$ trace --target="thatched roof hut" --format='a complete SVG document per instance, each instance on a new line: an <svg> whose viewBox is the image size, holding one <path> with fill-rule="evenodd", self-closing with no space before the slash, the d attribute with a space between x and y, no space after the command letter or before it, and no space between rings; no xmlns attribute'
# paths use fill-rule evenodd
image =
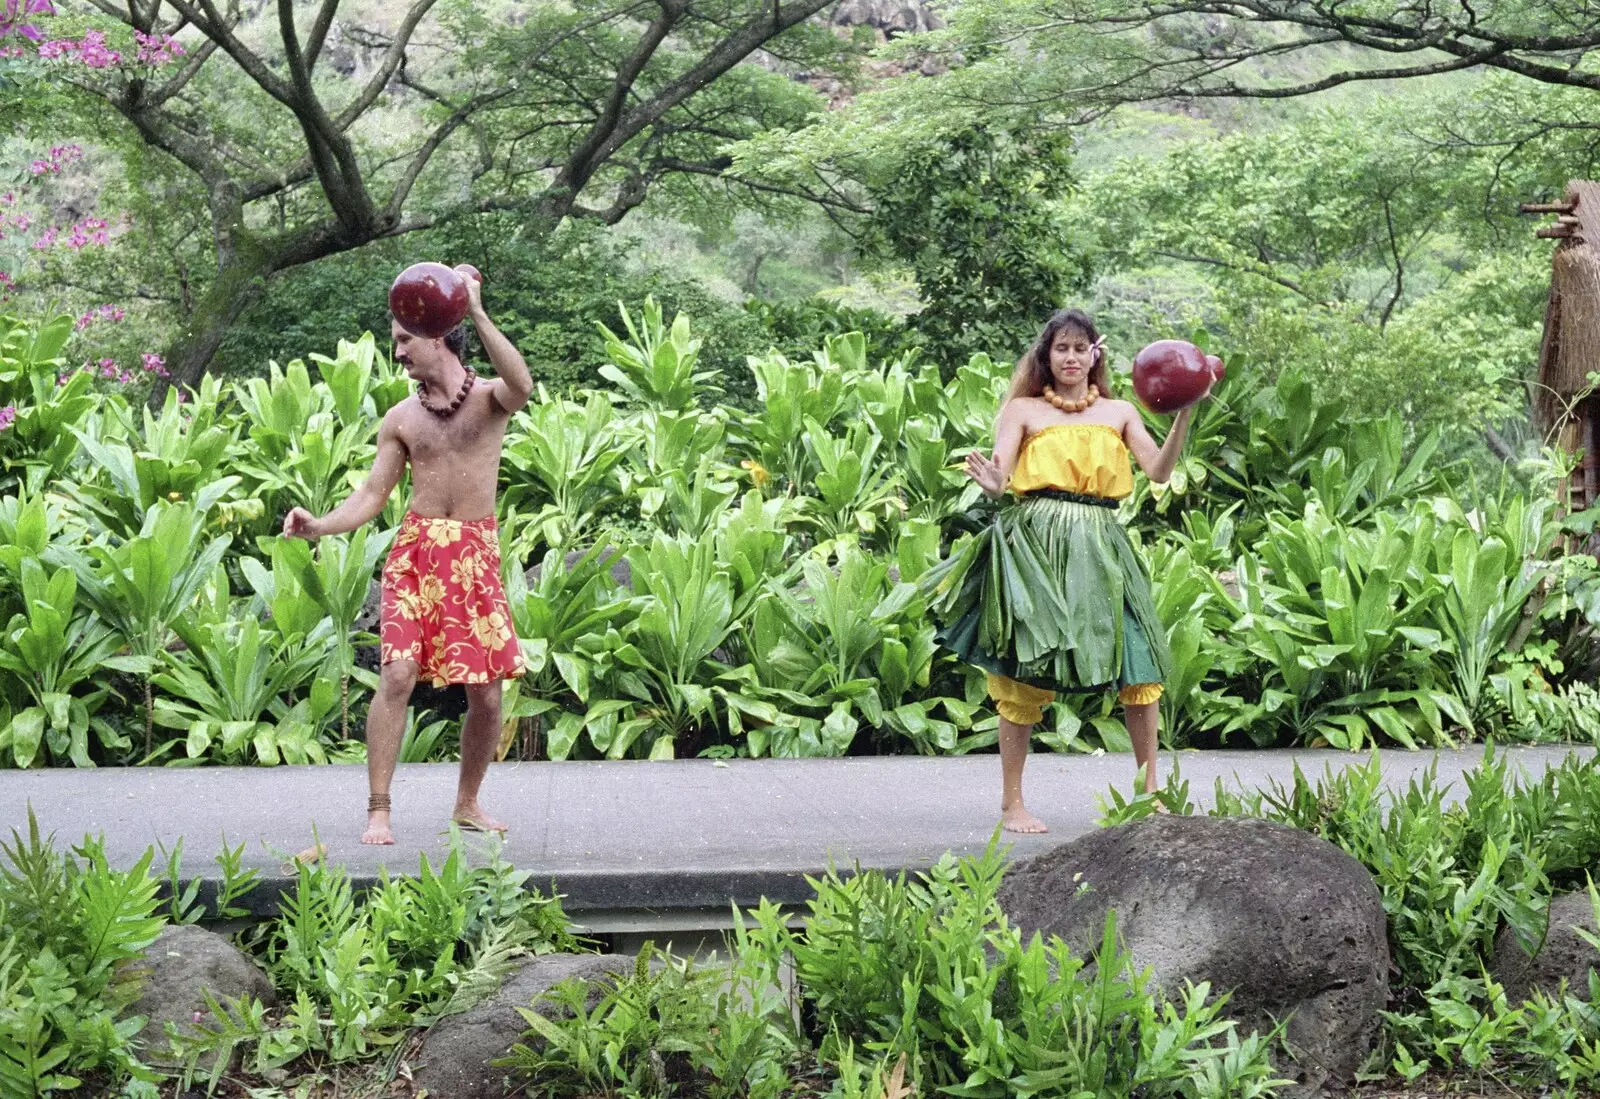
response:
<svg viewBox="0 0 1600 1099"><path fill-rule="evenodd" d="M1563 511L1575 512L1600 503L1600 397L1589 376L1600 373L1600 182L1572 181L1560 202L1525 204L1524 212L1557 214L1556 224L1538 229L1538 236L1558 239L1552 262L1552 275L1539 360L1539 383L1533 402L1534 419L1541 435L1570 454L1582 452L1581 463L1571 479L1562 486Z"/></svg>

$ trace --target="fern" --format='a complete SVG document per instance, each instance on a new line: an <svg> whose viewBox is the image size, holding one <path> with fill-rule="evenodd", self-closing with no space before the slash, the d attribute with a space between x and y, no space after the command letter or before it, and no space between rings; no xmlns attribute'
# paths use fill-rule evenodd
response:
<svg viewBox="0 0 1600 1099"><path fill-rule="evenodd" d="M474 948L466 965L450 975L448 992L426 1011L418 1014L415 1025L429 1026L447 1016L466 1012L493 994L503 979L513 968L518 957L524 954L520 930L510 927L490 928Z"/></svg>
<svg viewBox="0 0 1600 1099"><path fill-rule="evenodd" d="M158 882L150 873L155 854L152 847L127 871L112 870L101 839L88 838L69 855L56 850L53 836L43 835L30 805L26 837L13 829L13 842L0 846L0 926L15 929L0 945L0 1099L50 1094L79 1086L75 1073L96 1071L118 1080L152 1081L155 1076L134 1057L130 1041L143 1022L141 1018L117 1019L127 990L113 985L118 965L152 943L162 927Z"/></svg>
<svg viewBox="0 0 1600 1099"><path fill-rule="evenodd" d="M160 906L157 880L149 873L155 851L148 847L133 867L125 872L111 869L101 840L90 840L76 851L88 863L78 880L83 976L91 985L103 987L117 964L134 956L155 941L166 921L155 914Z"/></svg>
<svg viewBox="0 0 1600 1099"><path fill-rule="evenodd" d="M46 951L34 960L33 972L7 990L0 1011L0 1099L34 1099L56 1090L71 1090L81 1083L77 1078L55 1071L70 1059L74 1050L62 1036L55 1016L74 1002L76 995L66 970L52 954Z"/></svg>
<svg viewBox="0 0 1600 1099"><path fill-rule="evenodd" d="M176 841L173 849L169 852L163 843L157 843L167 862L167 878L166 882L168 895L167 909L169 922L176 925L187 925L197 923L204 915L204 906L198 899L202 881L197 877L191 880L186 888L182 887L181 876L183 841L181 835Z"/></svg>
<svg viewBox="0 0 1600 1099"><path fill-rule="evenodd" d="M34 953L71 939L71 927L78 913L71 894L71 879L65 859L53 849L54 836L43 837L30 802L28 809L28 835L25 840L14 828L12 844L0 844L5 863L0 865L0 897L9 909L13 927L24 930L27 952Z"/></svg>

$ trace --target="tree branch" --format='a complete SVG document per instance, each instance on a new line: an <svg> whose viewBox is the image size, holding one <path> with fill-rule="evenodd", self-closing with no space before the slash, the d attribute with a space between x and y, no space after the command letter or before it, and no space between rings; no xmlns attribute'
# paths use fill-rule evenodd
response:
<svg viewBox="0 0 1600 1099"><path fill-rule="evenodd" d="M513 94L515 89L508 87L498 91L477 96L455 110L450 117L440 124L412 157L401 179L395 186L387 206L386 215L390 220L398 221L405 201L417 179L439 147L464 123L485 106Z"/></svg>
<svg viewBox="0 0 1600 1099"><path fill-rule="evenodd" d="M1390 196L1384 195L1383 205L1389 243L1395 266L1394 291L1383 311L1379 321L1380 332L1384 330L1403 292L1404 262L1399 250L1393 217Z"/></svg>
<svg viewBox="0 0 1600 1099"><path fill-rule="evenodd" d="M204 13L198 11L186 0L167 0L179 13L232 58L248 76L270 96L293 109L293 90L273 73L262 60L243 45L233 33L234 19L224 20L212 0L198 0Z"/></svg>
<svg viewBox="0 0 1600 1099"><path fill-rule="evenodd" d="M341 129L336 127L323 109L312 85L309 70L298 39L293 0L277 0L279 28L295 94L290 106L305 133L311 161L336 217L348 230L355 231L371 222L374 211L353 152Z"/></svg>
<svg viewBox="0 0 1600 1099"><path fill-rule="evenodd" d="M1248 47L1219 66L1216 56L1191 50L1086 90L1103 94L1125 86L1137 99L1166 96L1286 98L1312 94L1352 82L1396 79L1452 72L1481 65L1504 70L1546 83L1600 90L1600 72L1582 70L1580 61L1567 56L1600 48L1600 25L1564 34L1522 33L1487 25L1470 13L1465 23L1437 13L1428 1L1398 9L1395 17L1350 13L1342 0L1181 0L1162 4L1148 3L1132 9L1072 11L1058 19L1043 21L985 42L1032 36L1054 29L1102 29L1125 31L1149 28L1181 16L1219 17L1247 24L1296 27L1311 33L1301 41ZM1451 59L1401 67L1349 69L1315 80L1280 86L1206 82L1242 57L1273 55L1334 41L1341 41L1380 53L1409 54L1432 50L1448 54ZM1163 73L1168 75L1153 86L1140 82Z"/></svg>
<svg viewBox="0 0 1600 1099"><path fill-rule="evenodd" d="M143 102L151 108L159 108L176 95L195 77L203 66L214 55L219 45L213 40L208 38L191 53L181 70L157 89L146 96Z"/></svg>
<svg viewBox="0 0 1600 1099"><path fill-rule="evenodd" d="M1318 305L1327 304L1314 296L1294 280L1266 271L1255 269L1212 257L1180 253L1158 249L1152 249L1151 254L1176 260L1217 267L1259 277L1284 287Z"/></svg>
<svg viewBox="0 0 1600 1099"><path fill-rule="evenodd" d="M1482 435L1483 441L1488 449L1503 462L1510 463L1515 462L1515 455L1509 446L1493 427L1484 427Z"/></svg>
<svg viewBox="0 0 1600 1099"><path fill-rule="evenodd" d="M437 0L415 0L402 22L383 60L359 95L336 116L335 123L340 131L346 130L367 110L386 86L403 59L411 36L421 20Z"/></svg>
<svg viewBox="0 0 1600 1099"><path fill-rule="evenodd" d="M308 69L314 69L324 45L335 14L340 4L340 0L323 0L305 47L306 64Z"/></svg>
<svg viewBox="0 0 1600 1099"><path fill-rule="evenodd" d="M843 197L834 188L831 195L822 194L803 187L778 185L727 174L727 169L732 166L732 158L721 158L711 163L699 163L672 157L657 157L651 163L663 170L656 174L663 175L669 172L699 175L715 178L729 185L787 197L799 198L821 206L829 206L849 213L864 214L871 212L869 207Z"/></svg>
<svg viewBox="0 0 1600 1099"><path fill-rule="evenodd" d="M730 70L766 41L810 18L836 0L799 0L785 9L775 0L772 15L757 15L721 41L702 59L647 102L626 115L596 153L596 160L605 159L644 129L702 88Z"/></svg>
<svg viewBox="0 0 1600 1099"><path fill-rule="evenodd" d="M600 156L600 152L615 133L630 91L645 67L683 15L686 6L672 0L664 0L656 17L650 24L630 55L619 67L610 89L589 132L571 153L557 181L558 186L568 187L575 196L588 181Z"/></svg>

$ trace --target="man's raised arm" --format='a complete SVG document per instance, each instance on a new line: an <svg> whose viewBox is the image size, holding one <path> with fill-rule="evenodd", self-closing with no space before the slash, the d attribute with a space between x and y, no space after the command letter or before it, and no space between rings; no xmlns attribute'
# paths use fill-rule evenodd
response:
<svg viewBox="0 0 1600 1099"><path fill-rule="evenodd" d="M490 395L507 414L512 414L525 405L532 393L533 381L523 357L513 344L501 333L488 316L481 300L481 285L479 281L462 273L469 289L469 312L475 329L498 376L491 384Z"/></svg>

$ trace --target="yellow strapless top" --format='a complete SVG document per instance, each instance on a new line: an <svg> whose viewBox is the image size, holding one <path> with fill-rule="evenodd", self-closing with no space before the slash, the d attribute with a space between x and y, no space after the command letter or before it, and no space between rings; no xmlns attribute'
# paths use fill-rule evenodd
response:
<svg viewBox="0 0 1600 1099"><path fill-rule="evenodd" d="M1053 425L1024 438L1009 488L1020 494L1046 488L1053 488L1088 495L1121 498L1132 493L1133 480L1129 454L1117 429L1105 424L1082 423Z"/></svg>

